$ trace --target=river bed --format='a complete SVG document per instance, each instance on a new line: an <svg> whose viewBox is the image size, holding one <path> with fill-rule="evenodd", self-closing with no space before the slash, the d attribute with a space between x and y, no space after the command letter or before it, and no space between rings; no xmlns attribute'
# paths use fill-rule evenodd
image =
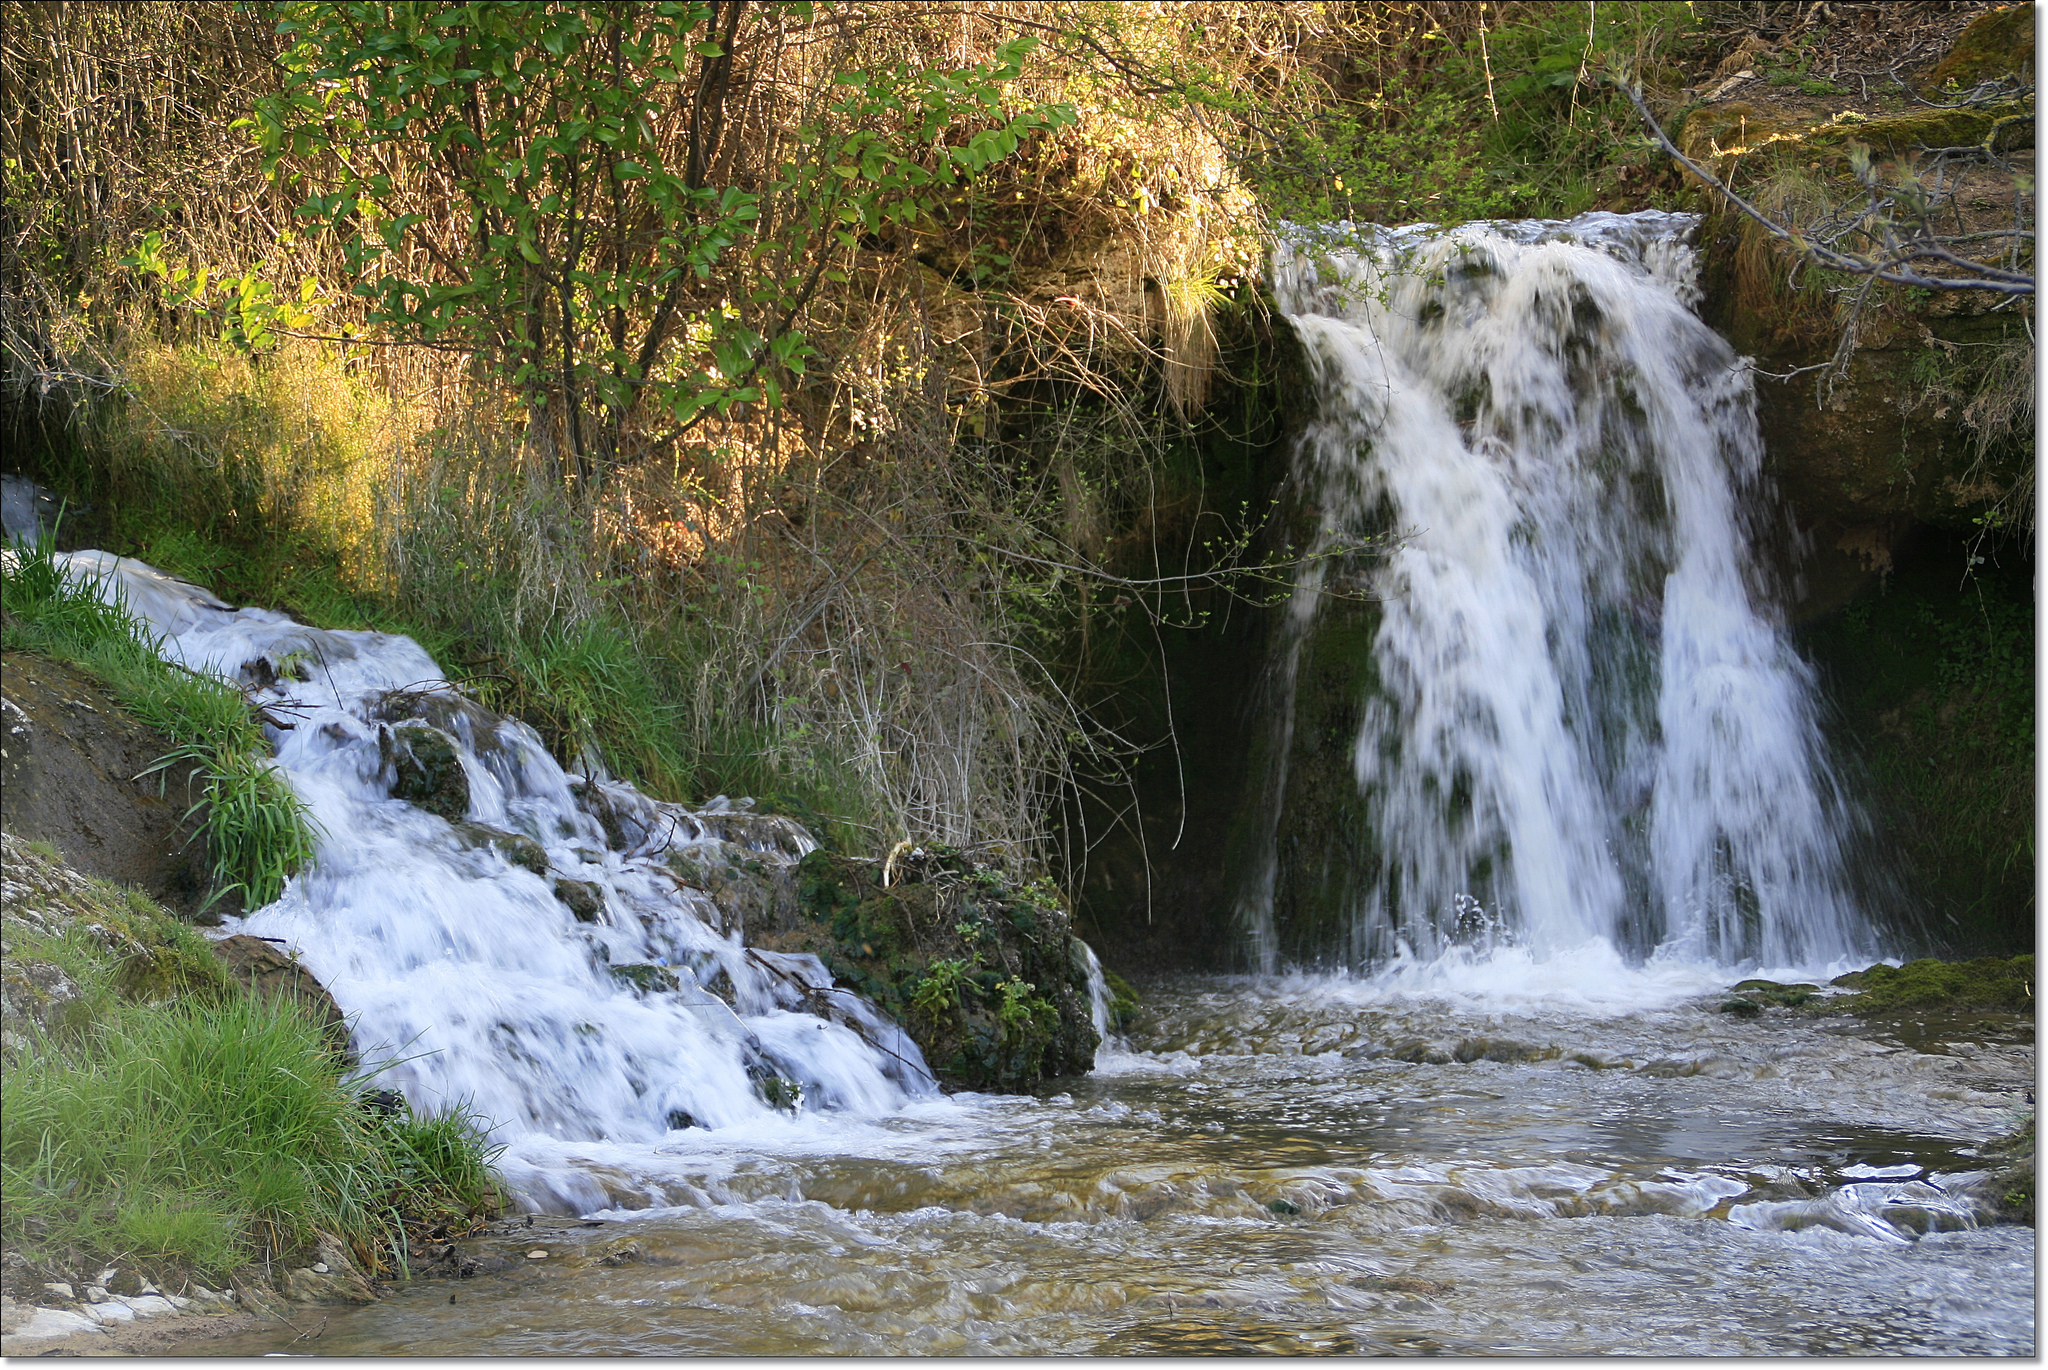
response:
<svg viewBox="0 0 2048 1370"><path fill-rule="evenodd" d="M472 1280L420 1280L363 1309L330 1310L191 1349L212 1355L977 1354L1433 1353L1492 1355L2034 1354L2034 1230L1992 1224L1978 1144L2031 1111L2033 1025L2008 1015L1883 1027L1771 1008L1752 1020L1721 1013L1714 971L1605 965L1597 955L1570 966L1498 963L1342 978L1186 978L1143 985L1147 1008L1093 1073L1027 1098L963 1095L916 1100L892 1114L809 1113L782 1124L678 1131L655 1148L563 1143L560 1161L631 1179L667 1202L511 1226L471 1245L515 1264Z"/></svg>

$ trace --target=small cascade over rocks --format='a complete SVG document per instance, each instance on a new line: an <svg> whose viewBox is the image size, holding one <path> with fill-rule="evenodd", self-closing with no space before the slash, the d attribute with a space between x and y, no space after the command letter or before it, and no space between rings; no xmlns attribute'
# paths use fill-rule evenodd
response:
<svg viewBox="0 0 2048 1370"><path fill-rule="evenodd" d="M889 1114L939 1089L915 1041L864 999L839 987L819 956L749 946L750 924L790 914L796 897L795 865L817 845L799 824L724 799L697 809L656 801L609 777L565 773L530 728L470 700L411 639L373 632L313 629L272 610L238 608L131 559L85 550L59 557L68 574L92 582L158 634L167 658L240 683L262 710L282 768L317 827L317 856L275 903L252 912L235 931L287 946L348 1013L358 1055L420 1110L471 1107L509 1147L503 1169L530 1207L566 1211L663 1201L656 1147L683 1129L800 1128L821 1113Z"/></svg>
<svg viewBox="0 0 2048 1370"><path fill-rule="evenodd" d="M1274 256L1273 288L1305 351L1321 409L1299 443L1294 481L1312 527L1273 663L1264 791L1239 911L1261 969L1304 958L1360 965L1508 948L1540 960L1594 943L1693 964L1822 965L1872 948L1843 864L1858 817L1831 773L1816 722L1813 670L1794 651L1756 547L1766 494L1748 365L1696 317L1689 215L1593 213L1571 221L1298 230ZM1289 928L1319 898L1321 934ZM1348 805L1348 827L1303 812ZM1322 692L1313 728L1302 720L1312 690Z"/></svg>

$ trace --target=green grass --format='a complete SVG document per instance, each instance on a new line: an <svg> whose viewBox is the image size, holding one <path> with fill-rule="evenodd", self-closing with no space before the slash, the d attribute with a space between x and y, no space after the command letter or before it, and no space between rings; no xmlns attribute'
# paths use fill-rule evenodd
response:
<svg viewBox="0 0 2048 1370"><path fill-rule="evenodd" d="M60 574L49 540L20 549L15 565L0 580L0 600L5 610L4 647L33 651L79 666L102 680L130 713L178 744L153 770L188 761L199 764L205 777L202 827L215 900L234 893L251 909L277 899L287 878L312 858L315 839L303 804L268 760L271 751L246 697L232 686L165 662L147 631L118 604L105 603L89 588Z"/></svg>
<svg viewBox="0 0 2048 1370"><path fill-rule="evenodd" d="M198 935L148 898L70 874L50 852L8 839L9 873L25 891L11 909L6 932L10 970L37 963L62 973L74 991L11 1043L0 1085L0 1236L33 1260L65 1270L129 1261L161 1273L185 1272L218 1281L249 1261L289 1256L324 1229L348 1240L370 1263L399 1265L421 1229L494 1212L502 1202L490 1151L474 1118L461 1108L436 1117L373 1116L357 1100L360 1081L329 1048L320 1026L286 1001L250 996L234 983Z"/></svg>
<svg viewBox="0 0 2048 1370"><path fill-rule="evenodd" d="M365 1245L399 1247L407 1219L497 1207L496 1186L479 1132L465 1115L378 1121L363 1110L316 1025L286 1002L234 993L213 1002L189 997L163 1006L123 1001L98 1025L13 1064L0 1081L0 1163L9 1240L70 1267L92 1259L133 1260L219 1279L242 1264L303 1249L321 1229Z"/></svg>

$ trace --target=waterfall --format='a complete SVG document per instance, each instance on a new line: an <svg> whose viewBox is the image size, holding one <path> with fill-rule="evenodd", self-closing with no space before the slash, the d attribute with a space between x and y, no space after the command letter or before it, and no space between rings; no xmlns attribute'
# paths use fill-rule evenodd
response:
<svg viewBox="0 0 2048 1370"><path fill-rule="evenodd" d="M796 823L715 803L693 810L652 800L622 782L566 774L527 725L490 713L460 692L412 639L374 632L315 630L268 609L238 609L142 563L91 550L61 555L67 574L92 582L156 634L167 659L237 682L263 710L281 770L309 810L318 838L316 858L272 905L252 911L235 930L283 943L332 994L350 1019L356 1050L380 1085L398 1089L422 1112L469 1106L509 1148L502 1167L529 1206L567 1211L667 1200L647 1172L658 1145L686 1128L796 1127L796 1114L887 1115L938 1089L914 1041L860 998L838 989L818 958L748 946L745 927L702 890L704 870L738 865L783 874L815 845ZM445 773L440 796L393 797L406 766L430 769L437 756Z"/></svg>
<svg viewBox="0 0 2048 1370"><path fill-rule="evenodd" d="M1748 365L1695 316L1690 216L1647 214L1438 228L1298 230L1274 257L1273 291L1299 338L1321 407L1297 445L1293 487L1309 525L1270 671L1264 788L1238 913L1260 968L1272 970L1288 942L1289 917L1323 879L1340 907L1315 952L1357 964L1511 944L1540 959L1593 944L1702 963L1814 966L1865 948L1869 938L1843 872L1855 811L1832 777L1817 726L1813 670L1795 652L1755 545L1766 494ZM1356 789L1342 843L1303 838L1304 768L1323 758ZM1333 688L1303 664L1338 652L1349 674L1311 737L1300 720L1310 692ZM1347 624L1352 647L1324 640Z"/></svg>

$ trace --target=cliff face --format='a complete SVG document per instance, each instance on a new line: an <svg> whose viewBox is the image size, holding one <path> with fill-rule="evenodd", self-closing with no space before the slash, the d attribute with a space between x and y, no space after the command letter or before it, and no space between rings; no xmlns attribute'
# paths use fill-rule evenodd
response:
<svg viewBox="0 0 2048 1370"><path fill-rule="evenodd" d="M1778 544L1800 644L1822 673L1835 749L1870 813L1865 858L1895 893L1888 914L1903 938L1941 951L2015 951L2031 945L2033 924L2034 352L2031 298L1882 288L1860 301L1855 279L1822 277L1752 223L1700 190L1703 315L1758 365L1757 400L1768 467L1784 516L1765 536ZM1888 184L1917 173L1945 234L1987 235L2033 224L2033 14L2025 6L1901 15L1929 32L1822 35L1737 52L1675 132L1679 145L1766 211L1814 231L1859 197L1853 151L1868 148L1871 169ZM1912 89L1887 81L1789 79L1794 55L1808 74L1898 62ZM2000 239L1960 237L1967 253Z"/></svg>
<svg viewBox="0 0 2048 1370"><path fill-rule="evenodd" d="M2033 497L2032 301L1985 291L1874 287L1865 278L1821 272L1720 197L1695 183L1690 190L1708 217L1702 231L1704 316L1759 366L1758 402L1774 484L1811 544L1800 608L1809 615L1841 608L1925 529L2028 531ZM1815 32L1739 49L1701 100L1674 120L1678 145L1772 219L1848 252L1871 252L1872 241L1852 225L1872 205L1860 178L1904 189L1883 207L1902 237L1924 229L1944 235L1951 250L1990 261L2033 219L2033 19L2026 7L1957 8L1945 15L1911 17L1918 61L1892 64L1908 83L1841 75L1893 59L1879 32ZM1910 208L1917 198L1927 206L1924 226Z"/></svg>

